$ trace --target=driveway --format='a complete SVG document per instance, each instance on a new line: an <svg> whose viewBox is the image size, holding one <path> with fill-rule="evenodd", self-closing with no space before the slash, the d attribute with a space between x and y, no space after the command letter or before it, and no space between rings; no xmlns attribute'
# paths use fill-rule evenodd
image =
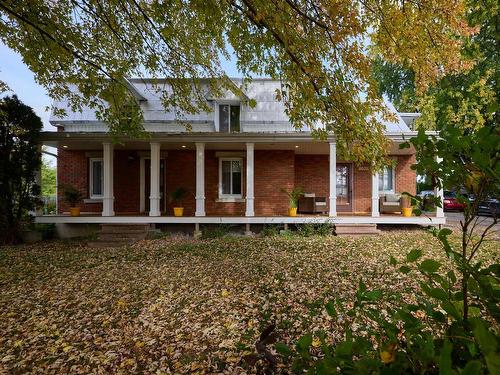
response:
<svg viewBox="0 0 500 375"><path fill-rule="evenodd" d="M462 212L445 212L446 222L445 226L451 229L460 229L460 221L464 221L464 217ZM475 227L475 231L479 236L484 230L484 229L493 223L493 217L481 216L478 219L476 229ZM490 231L490 236L495 238L500 239L500 223L497 223Z"/></svg>

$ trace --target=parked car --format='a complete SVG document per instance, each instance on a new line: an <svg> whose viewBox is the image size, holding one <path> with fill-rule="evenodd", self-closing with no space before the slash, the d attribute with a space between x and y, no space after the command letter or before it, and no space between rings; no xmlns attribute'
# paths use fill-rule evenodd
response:
<svg viewBox="0 0 500 375"><path fill-rule="evenodd" d="M464 207L464 204L458 201L456 193L452 191L444 191L443 198L443 207L445 211L463 211Z"/></svg>
<svg viewBox="0 0 500 375"><path fill-rule="evenodd" d="M478 206L478 215L485 216L489 216L500 217L500 199L492 198L494 197L489 197L482 201Z"/></svg>

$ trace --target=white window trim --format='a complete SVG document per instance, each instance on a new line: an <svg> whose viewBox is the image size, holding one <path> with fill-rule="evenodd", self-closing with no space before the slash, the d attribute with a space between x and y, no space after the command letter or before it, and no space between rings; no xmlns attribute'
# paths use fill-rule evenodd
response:
<svg viewBox="0 0 500 375"><path fill-rule="evenodd" d="M389 190L379 190L379 194L395 193L396 171L396 170L395 166L392 166L392 188ZM387 167L385 167L384 170L384 172ZM379 183L380 185L380 182Z"/></svg>
<svg viewBox="0 0 500 375"><path fill-rule="evenodd" d="M242 107L241 102L235 101L218 101L216 105L217 106L217 110L215 111L216 119L216 128L217 132L220 132L220 106L227 105L231 107L232 106L239 106L240 108L240 128L239 132L241 133L241 115ZM231 127L231 118L230 114L231 109L229 107L228 126L228 134L232 134Z"/></svg>
<svg viewBox="0 0 500 375"><path fill-rule="evenodd" d="M238 199L242 199L243 197L243 158L219 158L219 182L218 186L219 200L224 201L230 202L234 202ZM242 190L241 194L223 194L222 191L222 162L225 161L237 161L240 163L241 167L241 185L240 185ZM231 174L231 180L232 178L232 172Z"/></svg>
<svg viewBox="0 0 500 375"><path fill-rule="evenodd" d="M89 198L93 200L96 199L102 199L104 195L102 194L98 195L94 195L93 192L93 170L92 166L93 162L100 161L102 164L102 171L104 166L103 163L103 159L104 158L100 157L98 158L89 158ZM101 180L102 188L101 186L101 191L104 192L104 185L103 187L104 181L103 176Z"/></svg>

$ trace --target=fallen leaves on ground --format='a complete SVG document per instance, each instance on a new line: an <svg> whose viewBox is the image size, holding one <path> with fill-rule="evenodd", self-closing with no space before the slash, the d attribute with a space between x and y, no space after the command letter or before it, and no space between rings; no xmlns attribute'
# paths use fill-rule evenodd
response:
<svg viewBox="0 0 500 375"><path fill-rule="evenodd" d="M414 299L418 281L413 274L402 275L389 266L389 255L402 260L411 249L422 249L425 257L444 258L440 246L430 234L422 230L413 231L395 230L376 237L246 238L228 238L212 240L194 240L182 238L168 238L141 242L129 248L107 249L91 249L78 244L60 241L0 249L0 372L25 373L252 373L243 358L255 352L255 343L263 329L275 321L280 342L291 343L305 333L325 330L333 343L341 337L346 316L334 321L325 311L324 303L338 296L345 306L352 305L360 278L366 283L368 288L400 291L405 299ZM490 243L484 254L498 262L498 243ZM316 337L312 347L319 346Z"/></svg>

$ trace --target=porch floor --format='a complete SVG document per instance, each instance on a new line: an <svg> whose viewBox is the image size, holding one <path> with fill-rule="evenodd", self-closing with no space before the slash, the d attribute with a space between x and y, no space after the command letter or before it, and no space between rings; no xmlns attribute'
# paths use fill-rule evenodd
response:
<svg viewBox="0 0 500 375"><path fill-rule="evenodd" d="M82 223L91 224L114 223L127 224L140 223L185 224L285 224L324 223L347 224L399 224L438 225L445 224L445 217L436 217L435 213L423 214L420 216L404 217L400 214L382 214L378 217L373 217L369 214L340 213L335 217L330 217L326 215L311 215L299 214L295 217L283 216L256 216L252 217L232 216L205 216L201 217L187 216L180 217L170 216L161 216L151 217L146 214L118 213L114 216L102 216L98 213L92 214L85 213L77 217L72 217L68 215L50 215L38 216L34 219L36 223L62 223L73 224Z"/></svg>

